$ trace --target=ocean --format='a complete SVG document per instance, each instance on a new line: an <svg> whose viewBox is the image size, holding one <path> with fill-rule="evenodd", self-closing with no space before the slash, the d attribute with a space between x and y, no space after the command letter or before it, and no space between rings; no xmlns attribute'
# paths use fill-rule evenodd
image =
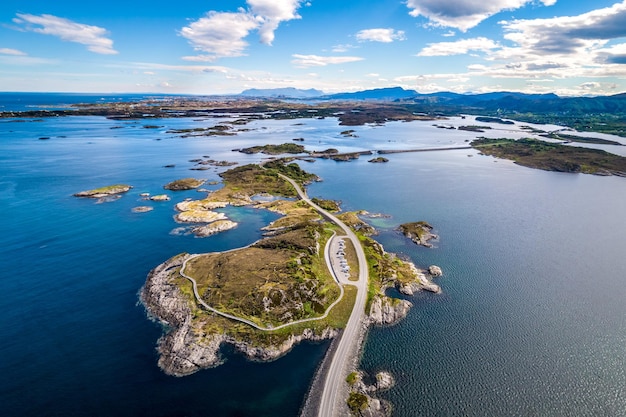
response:
<svg viewBox="0 0 626 417"><path fill-rule="evenodd" d="M303 136L306 149L336 148L341 151L465 146L477 133L437 128L430 121L354 127L356 138L343 136L336 119L250 122L237 136L185 138L166 132L174 128L208 127L224 120L211 118L114 121L100 117L71 117L46 119L0 119L0 261L3 266L0 283L0 416L296 416L328 343L303 343L283 358L270 363L250 363L226 347L224 365L182 378L165 376L157 366L156 343L163 331L138 303L138 292L151 268L181 252L196 253L229 249L249 244L261 236L260 228L276 218L275 214L248 208L224 209L241 224L235 229L206 239L175 233L174 203L201 195L196 191L170 192L161 187L171 180L192 176L218 182L222 168L193 172L191 159L205 157L247 163L261 161L261 157L231 151L246 146L284 143ZM408 317L396 326L372 329L364 346L361 367L371 375L380 369L391 370L398 384L380 396L393 402L395 416L626 416L626 244L624 220L626 198L624 178L541 172L466 150L389 154L387 164L370 164L365 157L348 163L322 160L301 165L324 179L308 188L310 196L340 200L345 211L362 209L391 216L372 220L386 249L407 256L419 266L440 265L442 294L419 293L408 298L414 305ZM433 249L417 247L394 230L400 223L426 219L441 237ZM118 200L101 204L71 196L75 192L115 183L128 183L135 188ZM149 213L133 213L142 192L170 194L172 201L147 203L155 208ZM70 100L25 96L19 105L26 108L43 103L50 108ZM521 137L520 123L480 135ZM439 122L452 125L473 124L470 116ZM607 148L621 154L623 147Z"/></svg>

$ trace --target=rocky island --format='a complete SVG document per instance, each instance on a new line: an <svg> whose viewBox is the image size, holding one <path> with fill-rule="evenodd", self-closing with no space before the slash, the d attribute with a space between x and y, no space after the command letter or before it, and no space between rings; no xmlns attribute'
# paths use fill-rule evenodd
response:
<svg viewBox="0 0 626 417"><path fill-rule="evenodd" d="M431 248L434 246L429 242L432 240L438 239L437 235L432 233L433 227L428 223L424 221L420 221L418 222L406 223L399 225L399 230L408 238L418 245L426 247Z"/></svg>
<svg viewBox="0 0 626 417"><path fill-rule="evenodd" d="M612 175L626 177L626 157L610 153L603 150L563 145L530 138L522 139L494 139L480 138L471 142L471 145L483 154L514 161L518 165L549 171L592 174L605 176Z"/></svg>
<svg viewBox="0 0 626 417"><path fill-rule="evenodd" d="M112 185L84 191L79 192L74 194L75 197L92 198L101 198L125 193L132 189L132 186L123 184L115 184L117 185Z"/></svg>
<svg viewBox="0 0 626 417"><path fill-rule="evenodd" d="M169 183L164 186L164 189L175 191L181 191L194 189L199 187L206 182L205 180L192 178L185 178L176 180Z"/></svg>

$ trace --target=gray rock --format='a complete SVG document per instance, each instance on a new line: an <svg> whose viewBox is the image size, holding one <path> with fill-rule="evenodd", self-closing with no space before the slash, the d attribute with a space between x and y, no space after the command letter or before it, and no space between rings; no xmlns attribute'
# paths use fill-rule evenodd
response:
<svg viewBox="0 0 626 417"><path fill-rule="evenodd" d="M369 319L371 323L381 325L391 325L396 323L405 317L413 304L406 300L394 299L384 296L376 295L372 301L370 310Z"/></svg>
<svg viewBox="0 0 626 417"><path fill-rule="evenodd" d="M428 269L429 274L433 277L439 277L443 275L443 271L442 270L439 266L433 265L431 265Z"/></svg>

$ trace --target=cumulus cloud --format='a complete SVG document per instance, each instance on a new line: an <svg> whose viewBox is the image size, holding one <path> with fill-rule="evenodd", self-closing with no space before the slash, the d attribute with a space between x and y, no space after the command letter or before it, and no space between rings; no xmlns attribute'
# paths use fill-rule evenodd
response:
<svg viewBox="0 0 626 417"><path fill-rule="evenodd" d="M491 0L487 1L467 0L408 0L406 3L410 10L410 15L416 17L420 15L426 17L434 26L449 27L455 28L465 32L471 28L476 26L484 20L504 10L512 10L520 8L530 3L535 3L535 0ZM548 6L555 4L557 0L538 0L543 4Z"/></svg>
<svg viewBox="0 0 626 417"><path fill-rule="evenodd" d="M115 54L119 53L113 47L113 41L107 37L108 33L106 29L97 26L93 26L75 22L67 19L47 14L40 15L24 14L19 14L12 20L23 30L43 34L56 36L65 41L76 42L87 46L88 51L100 54Z"/></svg>
<svg viewBox="0 0 626 417"><path fill-rule="evenodd" d="M24 56L28 55L26 53L19 50L8 48L0 48L0 54L4 55L19 56Z"/></svg>
<svg viewBox="0 0 626 417"><path fill-rule="evenodd" d="M297 13L301 0L247 0L250 10L253 15L258 16L260 20L259 33L261 42L270 46L275 38L274 32L278 27L281 22L301 18Z"/></svg>
<svg viewBox="0 0 626 417"><path fill-rule="evenodd" d="M404 31L397 31L391 28L374 28L372 29L367 29L359 31L356 35L356 39L360 41L370 41L375 42L390 43L396 40L406 40L405 36Z"/></svg>
<svg viewBox="0 0 626 417"><path fill-rule="evenodd" d="M253 30L258 32L261 43L271 45L275 38L275 31L282 22L300 18L296 11L301 5L301 0L247 0L248 9L241 8L236 12L223 12L211 11L204 17L181 29L179 33L188 40L192 47L201 55L184 57L184 59L192 61L211 61L218 58L243 56L248 43L244 40Z"/></svg>
<svg viewBox="0 0 626 417"><path fill-rule="evenodd" d="M468 75L472 77L480 77L537 80L577 78L588 78L594 81L599 78L626 77L626 24L626 0L608 7L601 8L575 16L563 16L546 19L529 19L498 22L504 30L504 41L498 44L483 38L468 39L455 42L445 42L430 44L420 52L418 56L441 56L478 51L486 52L486 62L479 64L473 64L468 67Z"/></svg>
<svg viewBox="0 0 626 417"><path fill-rule="evenodd" d="M482 37L478 37L450 42L431 43L417 54L419 56L445 56L466 54L471 51L478 51L487 52L501 47L497 43L490 39Z"/></svg>
<svg viewBox="0 0 626 417"><path fill-rule="evenodd" d="M243 50L249 45L243 39L248 36L250 31L256 29L259 24L258 20L248 13L241 11L238 13L232 13L210 12L206 16L181 29L180 35L188 39L196 51L200 51L203 54L196 56L184 57L184 59L192 61L211 61L219 57L234 57L243 55Z"/></svg>
<svg viewBox="0 0 626 417"><path fill-rule="evenodd" d="M609 7L595 10L576 16L566 16L544 19L504 21L500 23L506 32L505 38L516 43L517 47L507 52L524 56L577 55L589 59L589 53L605 45L608 40L626 37L626 0Z"/></svg>
<svg viewBox="0 0 626 417"><path fill-rule="evenodd" d="M307 55L294 54L293 57L292 64L298 67L305 68L315 66L324 66L336 64L340 64L359 61L364 59L362 57L350 56L329 56Z"/></svg>

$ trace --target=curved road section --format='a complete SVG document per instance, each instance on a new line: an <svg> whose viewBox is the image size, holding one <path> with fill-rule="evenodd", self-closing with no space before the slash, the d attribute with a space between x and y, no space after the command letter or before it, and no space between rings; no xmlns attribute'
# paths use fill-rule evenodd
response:
<svg viewBox="0 0 626 417"><path fill-rule="evenodd" d="M230 319L245 323L261 331L267 331L276 330L299 323L323 319L342 298L344 293L342 284L354 285L358 288L355 303L346 326L341 336L325 377L323 389L320 399L318 417L331 417L339 414L345 406L344 392L346 371L349 358L354 357L359 348L360 329L364 318L364 313L367 296L368 277L368 267L364 251L358 238L354 232L338 218L311 201L306 194L295 181L284 175L278 174L295 188L300 198L329 220L334 223L342 229L347 239L351 240L356 251L358 264L359 275L357 281L350 281L344 277L340 278L332 268L329 247L335 236L328 240L325 250L326 263L331 273L338 282L340 289L340 297L330 306L322 317L301 320L274 327L262 327L248 320L216 310L203 301L198 292L196 280L185 274L184 271L188 261L200 255L193 255L185 260L180 270L180 275L192 282L195 299L207 309L217 314Z"/></svg>
<svg viewBox="0 0 626 417"><path fill-rule="evenodd" d="M345 282L357 286L357 294L355 304L331 362L326 375L322 394L320 400L318 417L330 417L338 414L342 407L345 400L341 394L344 390L347 362L357 351L361 325L364 318L364 313L367 296L368 277L368 267L365 253L357 236L351 229L335 216L313 203L295 181L279 173L279 175L290 183L296 190L301 199L305 201L322 215L340 227L345 234L347 239L351 240L357 254L359 275L357 281Z"/></svg>
<svg viewBox="0 0 626 417"><path fill-rule="evenodd" d="M184 260L178 274L189 280L192 284L194 296L197 302L210 311L216 314L226 318L244 323L260 331L273 331L277 330L298 324L325 319L333 308L343 299L344 294L344 290L339 279L331 267L330 253L330 249L332 238L327 242L325 249L325 259L331 273L337 282L340 292L339 296L327 309L322 316L299 320L272 327L262 327L249 320L220 311L210 306L201 298L199 294L196 280L184 272L188 262L197 257L202 256L202 254L195 254L190 256Z"/></svg>

